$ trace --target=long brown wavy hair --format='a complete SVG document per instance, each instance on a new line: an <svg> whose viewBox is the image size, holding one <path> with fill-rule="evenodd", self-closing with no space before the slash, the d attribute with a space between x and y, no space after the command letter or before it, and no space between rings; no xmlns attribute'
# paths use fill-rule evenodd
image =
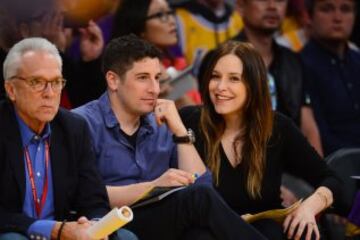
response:
<svg viewBox="0 0 360 240"><path fill-rule="evenodd" d="M213 175L216 184L219 184L220 155L221 139L226 127L223 117L216 112L210 98L209 85L214 67L220 58L228 54L232 54L238 57L241 61L243 65L242 79L246 87L247 95L245 106L241 114L245 129L236 136L233 146L236 158L243 164L246 174L244 177L246 181L246 188L249 195L253 198L261 198L261 188L265 167L266 151L266 147L272 132L273 122L273 114L267 81L267 70L260 54L254 48L251 44L232 41L230 41L218 47L213 53L206 71L203 76L201 91L204 105L201 112L200 126L205 138L205 160ZM242 156L240 156L239 141L243 141L242 152ZM239 129L242 127L239 121Z"/></svg>

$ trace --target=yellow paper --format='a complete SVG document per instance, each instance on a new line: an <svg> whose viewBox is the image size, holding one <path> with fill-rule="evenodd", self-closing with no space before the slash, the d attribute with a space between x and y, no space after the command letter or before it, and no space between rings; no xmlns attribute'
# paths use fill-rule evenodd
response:
<svg viewBox="0 0 360 240"><path fill-rule="evenodd" d="M246 222L251 223L258 220L263 219L272 219L280 223L282 223L287 215L294 211L297 207L299 207L302 201L302 199L301 199L289 207L284 209L274 209L265 211L255 214L248 214L242 215L242 217Z"/></svg>
<svg viewBox="0 0 360 240"><path fill-rule="evenodd" d="M132 211L129 207L125 206L124 206L119 209L115 208L97 222L88 229L88 234L90 238L95 240L102 239L109 235L123 226L129 222L133 220L133 215Z"/></svg>

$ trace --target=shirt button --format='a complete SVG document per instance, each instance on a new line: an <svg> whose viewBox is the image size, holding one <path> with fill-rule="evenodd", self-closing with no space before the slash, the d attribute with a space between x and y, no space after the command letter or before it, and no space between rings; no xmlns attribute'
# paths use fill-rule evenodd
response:
<svg viewBox="0 0 360 240"><path fill-rule="evenodd" d="M40 199L38 197L37 202L40 203Z"/></svg>
<svg viewBox="0 0 360 240"><path fill-rule="evenodd" d="M353 86L353 84L349 82L348 84L347 82L347 86L350 90Z"/></svg>
<svg viewBox="0 0 360 240"><path fill-rule="evenodd" d="M41 173L39 172L37 172L37 176L40 177L41 175Z"/></svg>
<svg viewBox="0 0 360 240"><path fill-rule="evenodd" d="M335 59L331 59L331 62L334 66L336 64L336 60Z"/></svg>
<svg viewBox="0 0 360 240"><path fill-rule="evenodd" d="M39 136L35 135L34 139L37 140L39 140Z"/></svg>
<svg viewBox="0 0 360 240"><path fill-rule="evenodd" d="M38 236L37 235L36 240L41 240L41 238L42 237Z"/></svg>
<svg viewBox="0 0 360 240"><path fill-rule="evenodd" d="M31 239L34 239L35 237L32 233L30 236Z"/></svg>
<svg viewBox="0 0 360 240"><path fill-rule="evenodd" d="M37 151L40 152L41 148L39 147L38 146Z"/></svg>

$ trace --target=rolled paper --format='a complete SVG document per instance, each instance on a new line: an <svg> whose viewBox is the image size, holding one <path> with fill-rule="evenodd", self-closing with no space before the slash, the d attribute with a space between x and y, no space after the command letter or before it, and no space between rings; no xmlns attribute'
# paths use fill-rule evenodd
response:
<svg viewBox="0 0 360 240"><path fill-rule="evenodd" d="M112 233L120 228L129 222L132 221L133 217L133 213L131 209L126 206L124 206L120 208L115 208L97 222L88 229L87 231L90 238L96 240L102 239L108 236Z"/></svg>

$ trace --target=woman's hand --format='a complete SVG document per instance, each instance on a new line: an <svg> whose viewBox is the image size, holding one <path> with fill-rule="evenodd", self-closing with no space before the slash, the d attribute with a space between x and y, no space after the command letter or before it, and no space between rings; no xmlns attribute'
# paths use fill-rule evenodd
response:
<svg viewBox="0 0 360 240"><path fill-rule="evenodd" d="M317 188L315 192L310 196L293 212L287 216L283 224L284 232L287 233L288 238L298 240L304 233L306 228L306 240L310 240L314 232L316 240L320 239L320 235L318 227L316 223L315 216L322 211L331 205L333 201L333 195L329 188L322 186Z"/></svg>
<svg viewBox="0 0 360 240"><path fill-rule="evenodd" d="M320 239L320 235L318 227L316 223L315 214L314 209L305 201L295 210L287 216L283 224L284 231L289 239L293 239L297 240L300 239L303 234L306 234L306 240L311 240L312 235L315 234L316 240Z"/></svg>

